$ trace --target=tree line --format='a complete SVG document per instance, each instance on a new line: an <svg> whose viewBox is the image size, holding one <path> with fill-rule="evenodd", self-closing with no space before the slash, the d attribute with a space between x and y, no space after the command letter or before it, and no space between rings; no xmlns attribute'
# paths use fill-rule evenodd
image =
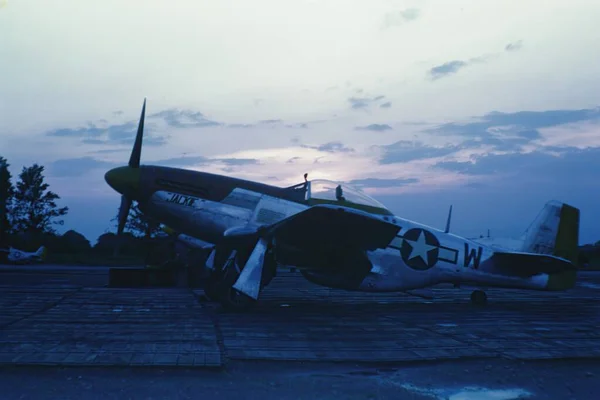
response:
<svg viewBox="0 0 600 400"><path fill-rule="evenodd" d="M0 248L14 247L27 251L34 251L42 245L46 246L50 253L86 253L90 251L97 253L112 254L117 246L123 255L138 255L146 252L148 239L154 238L159 231L159 225L146 218L135 203L130 211L126 226L127 231L120 238L110 231L101 235L93 247L85 236L73 230L69 230L61 235L57 234L55 227L64 225L63 217L68 214L69 208L56 205L61 196L49 189L49 184L45 182L44 166L37 164L23 167L15 184L9 169L10 165L7 159L0 155ZM115 216L112 221L115 229L117 220Z"/></svg>
<svg viewBox="0 0 600 400"><path fill-rule="evenodd" d="M56 202L60 197L49 189L49 185L44 180L44 167L36 163L28 167L23 167L15 186L13 185L11 173L8 168L10 165L6 159L0 156L0 246L5 247L14 243L21 237L26 236L38 238L46 234L56 234L55 225L63 225L64 221L60 218L68 213L68 207L59 207Z"/></svg>

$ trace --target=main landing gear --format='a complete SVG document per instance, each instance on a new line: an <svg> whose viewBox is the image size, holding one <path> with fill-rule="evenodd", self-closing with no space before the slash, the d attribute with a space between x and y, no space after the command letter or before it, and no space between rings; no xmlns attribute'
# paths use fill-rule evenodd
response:
<svg viewBox="0 0 600 400"><path fill-rule="evenodd" d="M251 252L245 252L233 250L224 262L218 262L218 255L214 255L212 270L208 279L205 284L204 289L205 294L208 299L213 301L220 302L225 309L232 311L244 311L248 310L256 304L257 300L247 295L234 287L239 277L250 257ZM271 251L267 250L264 255L263 268L259 290L268 285L275 275L276 265L275 259Z"/></svg>
<svg viewBox="0 0 600 400"><path fill-rule="evenodd" d="M472 304L482 306L480 305L485 305L487 302L487 293L482 290L474 290L471 295L471 300Z"/></svg>
<svg viewBox="0 0 600 400"><path fill-rule="evenodd" d="M212 273L205 287L205 292L210 299L220 302L225 309L239 311L245 311L252 307L256 301L233 287L239 276L243 267L240 267L240 257L234 252L227 260L221 269Z"/></svg>

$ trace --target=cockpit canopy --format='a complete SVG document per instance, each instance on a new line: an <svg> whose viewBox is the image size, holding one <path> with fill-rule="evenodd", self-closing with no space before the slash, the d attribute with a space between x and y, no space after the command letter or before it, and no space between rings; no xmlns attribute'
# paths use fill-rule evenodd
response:
<svg viewBox="0 0 600 400"><path fill-rule="evenodd" d="M377 214L393 215L385 206L362 191L348 184L322 179L308 181L304 183L296 185L290 188L296 191L300 190L304 192L304 199L306 203L310 205L323 204L329 204L340 205L345 207L354 208Z"/></svg>

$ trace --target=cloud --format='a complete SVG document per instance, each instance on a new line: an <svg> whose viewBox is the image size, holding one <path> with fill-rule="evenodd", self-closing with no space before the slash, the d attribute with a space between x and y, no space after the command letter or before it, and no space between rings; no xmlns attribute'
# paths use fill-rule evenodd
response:
<svg viewBox="0 0 600 400"><path fill-rule="evenodd" d="M67 137L97 137L103 135L107 130L107 129L96 127L94 123L89 123L87 128L80 128L76 129L64 128L49 131L46 133L48 136ZM108 128L120 129L125 125L114 125Z"/></svg>
<svg viewBox="0 0 600 400"><path fill-rule="evenodd" d="M49 164L49 171L53 176L60 177L75 177L82 176L91 171L97 169L103 169L105 170L119 166L124 164L99 160L89 156L87 157L60 159ZM207 166L220 163L230 167L261 164L258 159L242 158L209 158L202 156L183 156L164 159L148 162L149 165L157 165L178 168L188 168L194 166Z"/></svg>
<svg viewBox="0 0 600 400"><path fill-rule="evenodd" d="M388 101L389 102L386 102L380 105L380 108L391 108L392 104L392 103Z"/></svg>
<svg viewBox="0 0 600 400"><path fill-rule="evenodd" d="M402 140L389 145L379 146L383 151L383 154L379 161L380 164L402 163L422 159L435 158L445 156L453 153L463 148L462 146L448 145L441 147L436 147L422 144L422 142Z"/></svg>
<svg viewBox="0 0 600 400"><path fill-rule="evenodd" d="M159 160L150 163L153 165L157 165L180 168L192 166L197 165L206 165L210 164L211 159L201 156L184 156L180 157L177 157Z"/></svg>
<svg viewBox="0 0 600 400"><path fill-rule="evenodd" d="M210 158L202 156L183 156L173 158L158 160L151 163L154 165L159 165L180 168L195 166L206 166L221 163L230 167L246 165L255 165L260 163L258 159L242 158Z"/></svg>
<svg viewBox="0 0 600 400"><path fill-rule="evenodd" d="M305 122L301 122L284 124L284 120L280 119L268 119L264 120L261 120L256 123L236 123L224 125L228 128L254 128L260 126L265 127L263 126L268 126L273 128L278 127L282 127L288 128L295 129L299 128L304 129L308 128L308 124L313 124L325 122L329 120L317 120Z"/></svg>
<svg viewBox="0 0 600 400"><path fill-rule="evenodd" d="M365 98L357 98L353 97L348 99L348 100L351 104L351 108L354 109L360 109L368 107L369 103L373 100Z"/></svg>
<svg viewBox="0 0 600 400"><path fill-rule="evenodd" d="M82 176L91 171L97 169L109 169L117 166L117 164L115 163L99 160L92 157L82 157L78 158L60 159L49 164L49 171L50 175L58 177L77 177Z"/></svg>
<svg viewBox="0 0 600 400"><path fill-rule="evenodd" d="M500 56L503 53L497 52L474 57L467 60L453 60L433 67L429 69L428 74L431 80L434 81L453 75L465 68L474 64L485 63ZM513 52L519 50L522 46L522 41L521 40L505 45L504 52Z"/></svg>
<svg viewBox="0 0 600 400"><path fill-rule="evenodd" d="M510 113L506 113L494 111L484 116L485 121L497 125L517 124L527 129L536 129L569 123L579 122L581 121L600 118L600 107L593 109L563 110L533 111L525 111Z"/></svg>
<svg viewBox="0 0 600 400"><path fill-rule="evenodd" d="M283 125L284 121L281 119L266 119L258 121L255 123L238 123L226 124L222 122L213 121L208 119L199 111L173 109L164 110L151 115L147 118L160 118L164 120L168 126L175 128L203 128L219 126L223 126L229 128L254 128L260 125L274 127ZM307 123L302 123L286 124L285 128L307 128Z"/></svg>
<svg viewBox="0 0 600 400"><path fill-rule="evenodd" d="M335 142L329 142L318 146L302 145L300 146L304 148L314 149L322 152L335 153L347 153L356 151L353 148L347 147L341 142L333 141ZM294 159L296 158L298 157L294 157Z"/></svg>
<svg viewBox="0 0 600 400"><path fill-rule="evenodd" d="M390 188L404 186L415 183L419 183L419 179L415 178L394 178L390 179L370 178L366 178L364 179L358 179L349 181L348 183L354 186L361 188Z"/></svg>
<svg viewBox="0 0 600 400"><path fill-rule="evenodd" d="M207 119L201 112L189 110L181 110L174 108L170 109L167 109L151 115L147 118L160 118L164 120L168 126L176 128L199 128L219 126L224 125L221 123Z"/></svg>
<svg viewBox="0 0 600 400"><path fill-rule="evenodd" d="M512 42L506 45L505 47L505 51L509 52L513 51L517 51L521 49L523 45L523 40L517 40L519 41Z"/></svg>
<svg viewBox="0 0 600 400"><path fill-rule="evenodd" d="M351 97L346 100L350 103L350 108L356 110L361 109L365 109L377 102L383 100L386 96L380 95L373 97Z"/></svg>
<svg viewBox="0 0 600 400"><path fill-rule="evenodd" d="M236 123L232 124L228 124L227 127L232 128L251 128L255 126L254 124L249 124Z"/></svg>
<svg viewBox="0 0 600 400"><path fill-rule="evenodd" d="M461 69L462 69L470 64L464 61L458 60L447 62L443 64L433 67L429 70L429 74L432 80L436 80L456 73Z"/></svg>
<svg viewBox="0 0 600 400"><path fill-rule="evenodd" d="M87 153L89 154L108 154L126 152L131 150L126 148L125 148L122 148L118 149L106 149L91 151Z"/></svg>
<svg viewBox="0 0 600 400"><path fill-rule="evenodd" d="M435 168L447 170L466 175L493 175L504 176L509 179L516 178L521 181L530 182L546 183L560 185L577 178L580 183L585 182L592 184L597 183L597 172L600 168L600 148L591 148L581 149L566 147L562 148L553 148L552 150L558 150L559 154L553 154L540 150L527 153L491 154L475 156L473 162L442 162L435 164Z"/></svg>
<svg viewBox="0 0 600 400"><path fill-rule="evenodd" d="M220 162L229 166L255 165L260 163L258 159L251 159L225 158L223 159L213 159L210 161Z"/></svg>
<svg viewBox="0 0 600 400"><path fill-rule="evenodd" d="M392 127L387 124L370 124L370 125L362 127L357 127L354 129L359 130L364 130L380 132L393 129L392 128Z"/></svg>
<svg viewBox="0 0 600 400"><path fill-rule="evenodd" d="M416 20L420 14L420 10L413 8L403 10L388 12L384 15L383 28L388 28L396 26L400 26L408 22Z"/></svg>
<svg viewBox="0 0 600 400"><path fill-rule="evenodd" d="M333 153L346 152L354 152L354 150L355 149L344 146L341 142L331 142L323 144L317 147L317 150L327 152Z"/></svg>
<svg viewBox="0 0 600 400"><path fill-rule="evenodd" d="M541 139L540 129L561 125L593 120L600 120L600 109L562 110L534 111L523 111L510 113L496 112L488 113L472 122L464 123L448 123L424 130L423 132L437 135L465 137L467 141L463 142L463 147L479 147L483 145L488 145L502 151L519 150L528 143Z"/></svg>
<svg viewBox="0 0 600 400"><path fill-rule="evenodd" d="M100 144L107 145L133 145L137 131L138 122L131 121L121 124L114 124L103 127L91 122L84 128L62 128L53 130L46 132L46 136L59 137L82 138L82 143L96 145ZM153 145L157 146L166 144L166 137L162 136L156 136L152 134L153 127L149 124L145 125L144 141L144 145Z"/></svg>

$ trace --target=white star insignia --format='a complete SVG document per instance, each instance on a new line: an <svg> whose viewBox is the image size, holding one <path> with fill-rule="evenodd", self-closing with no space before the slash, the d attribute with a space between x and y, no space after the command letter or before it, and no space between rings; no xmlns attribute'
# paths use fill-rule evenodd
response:
<svg viewBox="0 0 600 400"><path fill-rule="evenodd" d="M410 260L419 257L423 260L425 264L428 264L428 252L436 248L436 246L432 246L427 244L425 239L425 235L423 231L421 231L416 241L405 239L404 240L408 241L412 249L408 258Z"/></svg>

